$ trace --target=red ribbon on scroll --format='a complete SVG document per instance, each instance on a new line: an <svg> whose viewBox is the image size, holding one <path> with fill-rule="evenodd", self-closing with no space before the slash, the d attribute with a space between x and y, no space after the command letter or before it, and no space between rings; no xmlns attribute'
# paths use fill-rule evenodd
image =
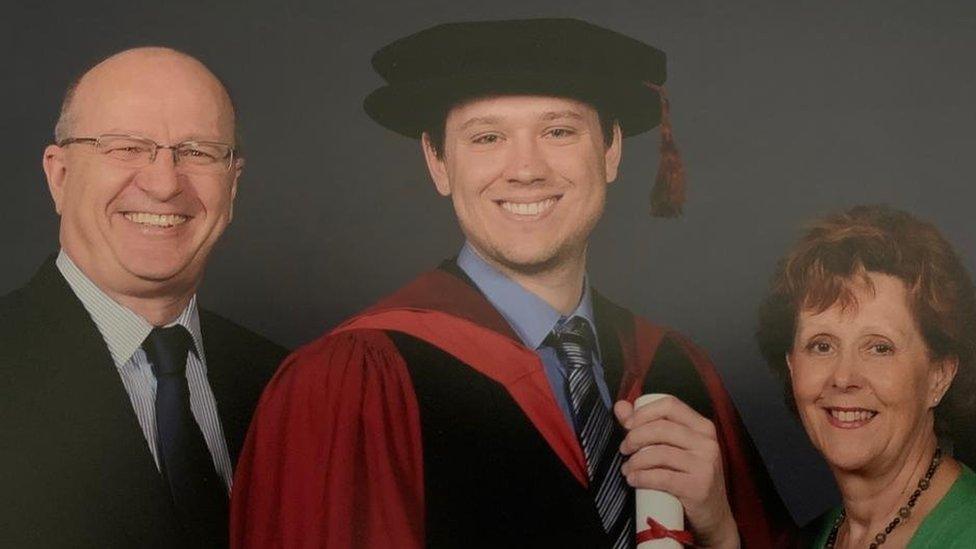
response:
<svg viewBox="0 0 976 549"><path fill-rule="evenodd" d="M636 542L638 545L643 542L658 539L672 539L684 545L692 546L695 541L691 533L685 530L670 530L650 517L647 520L648 529L638 532L636 536Z"/></svg>

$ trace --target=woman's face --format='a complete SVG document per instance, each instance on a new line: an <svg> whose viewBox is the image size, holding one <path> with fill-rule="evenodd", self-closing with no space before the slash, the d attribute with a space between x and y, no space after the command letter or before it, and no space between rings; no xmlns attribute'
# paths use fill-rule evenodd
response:
<svg viewBox="0 0 976 549"><path fill-rule="evenodd" d="M902 280L889 275L871 272L867 274L870 286L858 276L850 284L857 304L844 310L839 303L818 314L808 309L799 313L793 347L787 357L795 400L803 424L814 445L825 457L832 468L850 471L883 471L934 435L933 408L945 393L956 371L956 360L933 361L908 305L908 292Z"/></svg>

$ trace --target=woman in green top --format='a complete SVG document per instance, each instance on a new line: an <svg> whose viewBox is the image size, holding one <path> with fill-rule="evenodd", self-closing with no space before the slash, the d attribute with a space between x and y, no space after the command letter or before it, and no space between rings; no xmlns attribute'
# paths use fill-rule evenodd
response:
<svg viewBox="0 0 976 549"><path fill-rule="evenodd" d="M769 364L789 382L788 398L816 448L822 453L834 475L842 497L842 507L828 514L815 536L815 547L976 547L976 474L952 457L948 436L954 421L971 421L976 391L976 293L967 272L950 246L933 226L895 209L863 206L816 222L783 259L760 312L759 343Z"/></svg>

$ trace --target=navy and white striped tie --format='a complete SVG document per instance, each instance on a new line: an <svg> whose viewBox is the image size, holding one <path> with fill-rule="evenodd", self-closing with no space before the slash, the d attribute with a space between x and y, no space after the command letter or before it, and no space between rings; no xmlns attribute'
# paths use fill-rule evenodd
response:
<svg viewBox="0 0 976 549"><path fill-rule="evenodd" d="M591 492L605 531L609 534L614 549L634 546L633 514L628 505L630 490L620 470L623 460L616 443L611 443L611 439L620 439L613 436L617 425L600 396L593 372L593 360L594 338L588 322L581 317L574 317L554 331L547 340L556 350L561 363L567 368L567 381L566 388L572 410L575 430L586 458Z"/></svg>

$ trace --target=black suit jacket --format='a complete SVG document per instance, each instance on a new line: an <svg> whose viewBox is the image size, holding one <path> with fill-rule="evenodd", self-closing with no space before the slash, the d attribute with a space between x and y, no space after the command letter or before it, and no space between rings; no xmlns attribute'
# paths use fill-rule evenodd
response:
<svg viewBox="0 0 976 549"><path fill-rule="evenodd" d="M0 299L0 543L0 547L188 547L171 511L169 494L158 472L124 386L97 327L50 258L26 286ZM232 463L236 461L261 390L287 352L283 348L215 314L200 309L200 321L209 380L216 402Z"/></svg>

